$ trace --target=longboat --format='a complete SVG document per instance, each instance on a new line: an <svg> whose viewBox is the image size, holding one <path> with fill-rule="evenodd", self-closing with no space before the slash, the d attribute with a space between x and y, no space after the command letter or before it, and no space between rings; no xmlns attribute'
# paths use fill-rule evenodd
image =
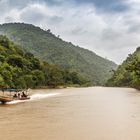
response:
<svg viewBox="0 0 140 140"><path fill-rule="evenodd" d="M0 95L0 101L2 104L6 104L5 103L17 100L29 100L30 98L29 93L28 95L28 90L17 89L13 89L9 88L11 89L0 89L0 91L2 91Z"/></svg>

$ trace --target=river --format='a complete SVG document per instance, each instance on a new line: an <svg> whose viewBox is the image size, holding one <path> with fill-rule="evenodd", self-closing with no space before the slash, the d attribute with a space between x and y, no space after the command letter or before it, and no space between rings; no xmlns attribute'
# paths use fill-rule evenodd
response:
<svg viewBox="0 0 140 140"><path fill-rule="evenodd" d="M36 90L32 91L31 100L24 102L13 102L9 104L5 105L0 105L0 140L140 140L140 92L134 89L124 88L112 88L94 87L89 88L74 88L54 90Z"/></svg>

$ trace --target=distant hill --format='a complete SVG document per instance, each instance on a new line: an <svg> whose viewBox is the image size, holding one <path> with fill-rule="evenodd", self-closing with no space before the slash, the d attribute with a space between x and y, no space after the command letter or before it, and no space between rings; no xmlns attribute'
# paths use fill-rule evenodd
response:
<svg viewBox="0 0 140 140"><path fill-rule="evenodd" d="M40 28L30 24L18 23L7 23L9 24L4 24L0 25L0 33L6 35L22 47L22 49L32 53L41 60L49 62L51 64L55 64L61 67L62 68L67 69L71 71L75 71L82 75L84 77L90 80L92 85L99 85L103 84L110 78L112 73L110 72L111 70L116 68L118 66L113 62L103 58L88 50L79 47L72 44L73 43L63 41L61 38L57 37L54 34L53 35L49 29L47 31L43 30Z"/></svg>
<svg viewBox="0 0 140 140"><path fill-rule="evenodd" d="M125 61L120 65L116 71L114 71L114 73L111 79L108 80L107 85L110 86L115 86L130 87L134 87L140 89L140 46L134 53L129 55Z"/></svg>

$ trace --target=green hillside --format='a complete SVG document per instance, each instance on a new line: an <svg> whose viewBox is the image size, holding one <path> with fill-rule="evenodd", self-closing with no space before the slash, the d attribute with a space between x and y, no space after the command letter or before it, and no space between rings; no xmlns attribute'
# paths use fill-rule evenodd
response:
<svg viewBox="0 0 140 140"><path fill-rule="evenodd" d="M110 77L112 73L110 72L111 70L116 68L116 64L108 60L103 58L88 50L73 45L72 43L63 41L63 40L51 33L50 30L45 31L38 27L32 26L34 25L19 23L8 23L10 24L6 24L0 25L0 33L6 35L11 39L16 42L16 43L21 45L22 49L28 51L32 53L41 60L49 62L51 64L55 64L61 67L62 68L67 69L71 71L75 71L79 73L84 77L88 78L91 81L92 85L97 85L104 84Z"/></svg>
<svg viewBox="0 0 140 140"><path fill-rule="evenodd" d="M54 87L61 85L71 85L75 84L80 85L84 85L88 82L75 72L71 72L64 70L63 70L56 66L48 64L47 62L40 62L40 60L34 57L33 54L27 52L23 52L19 47L12 42L6 37L4 36L0 36L0 88L33 88L45 86Z"/></svg>
<svg viewBox="0 0 140 140"><path fill-rule="evenodd" d="M108 80L107 85L110 86L117 86L134 87L140 89L140 46L133 54L128 56L126 60L120 65L116 71L114 71L114 74L111 79Z"/></svg>

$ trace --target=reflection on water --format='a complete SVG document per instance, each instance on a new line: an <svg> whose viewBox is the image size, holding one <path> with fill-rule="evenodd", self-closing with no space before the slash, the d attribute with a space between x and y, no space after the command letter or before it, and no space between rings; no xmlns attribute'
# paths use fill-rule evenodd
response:
<svg viewBox="0 0 140 140"><path fill-rule="evenodd" d="M40 90L34 91L31 100L27 102L18 104L12 104L8 105L0 106L0 139L7 140L65 140L140 140L140 132L139 134L140 126L140 93L134 89L120 88L109 88L96 87L92 88L71 89L51 90L50 91L44 90ZM43 94L48 93L50 94Z"/></svg>

